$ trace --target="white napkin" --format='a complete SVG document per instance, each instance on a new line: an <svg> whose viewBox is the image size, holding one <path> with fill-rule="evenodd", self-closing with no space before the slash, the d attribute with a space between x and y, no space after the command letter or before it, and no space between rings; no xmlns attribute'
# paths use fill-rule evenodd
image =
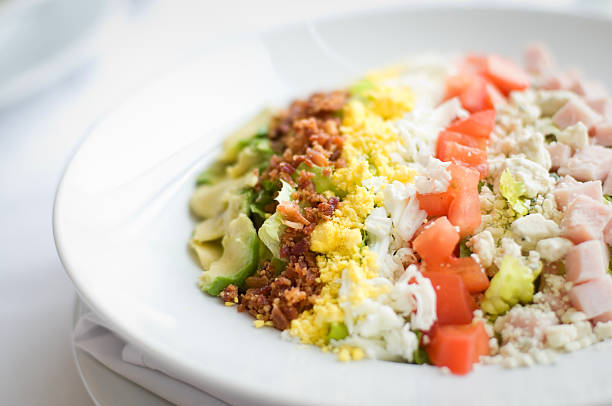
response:
<svg viewBox="0 0 612 406"><path fill-rule="evenodd" d="M86 352L110 369L116 373L154 393L172 403L182 406L228 406L228 405L197 388L182 381L180 377L169 375L151 358L137 348L127 343L113 333L111 329L93 313L87 312L80 316L73 334L73 340L76 347Z"/></svg>

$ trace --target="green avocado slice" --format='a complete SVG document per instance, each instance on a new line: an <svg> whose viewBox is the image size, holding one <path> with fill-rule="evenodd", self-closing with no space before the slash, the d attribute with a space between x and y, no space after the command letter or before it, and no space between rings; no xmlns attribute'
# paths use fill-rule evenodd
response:
<svg viewBox="0 0 612 406"><path fill-rule="evenodd" d="M215 296L219 294L222 290L230 284L241 286L246 278L254 273L257 267L259 254L259 247L257 233L251 221L245 214L241 213L240 215L230 222L227 232L222 241L223 251L222 256L211 264L209 270L202 273L199 284L202 291Z"/></svg>

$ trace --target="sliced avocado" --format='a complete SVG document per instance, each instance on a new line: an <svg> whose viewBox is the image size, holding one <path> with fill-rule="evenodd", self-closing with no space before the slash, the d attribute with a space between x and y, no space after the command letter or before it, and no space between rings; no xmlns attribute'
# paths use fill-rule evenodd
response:
<svg viewBox="0 0 612 406"><path fill-rule="evenodd" d="M228 284L242 285L245 279L254 273L257 267L259 254L259 243L255 229L251 221L245 214L241 213L239 216L230 222L228 229L222 241L223 253L221 257L210 265L209 270L203 272L200 278L200 286L201 290L211 295L218 295Z"/></svg>
<svg viewBox="0 0 612 406"><path fill-rule="evenodd" d="M194 231L193 236L193 240L200 242L204 242L216 240L222 238L225 231L224 222L224 215L219 215L219 216L212 218L207 219L197 224Z"/></svg>
<svg viewBox="0 0 612 406"><path fill-rule="evenodd" d="M267 138L263 138L256 136L249 140L244 140L250 144L243 148L238 154L237 161L234 165L227 167L227 173L230 177L235 178L242 176L247 172L257 167L261 169L268 166L270 159L274 153Z"/></svg>
<svg viewBox="0 0 612 406"><path fill-rule="evenodd" d="M225 179L215 184L207 184L197 187L190 200L190 207L194 214L201 218L213 218L221 214L226 208L231 197L238 190L246 186L253 186L257 181L257 176L252 173L246 173L243 177L236 179Z"/></svg>
<svg viewBox="0 0 612 406"><path fill-rule="evenodd" d="M200 263L201 267L204 269L208 269L213 262L218 260L221 257L223 250L220 240L216 241L208 242L199 242L193 239L191 239L189 244L196 254Z"/></svg>
<svg viewBox="0 0 612 406"><path fill-rule="evenodd" d="M196 185L214 184L223 179L226 173L226 168L227 166L224 162L216 161L210 166L200 174L196 180Z"/></svg>
<svg viewBox="0 0 612 406"><path fill-rule="evenodd" d="M242 127L226 138L223 144L223 151L221 159L225 162L235 162L238 158L238 156L243 146L239 142L250 137L251 137L263 128L267 127L272 117L272 111L266 108L259 113Z"/></svg>

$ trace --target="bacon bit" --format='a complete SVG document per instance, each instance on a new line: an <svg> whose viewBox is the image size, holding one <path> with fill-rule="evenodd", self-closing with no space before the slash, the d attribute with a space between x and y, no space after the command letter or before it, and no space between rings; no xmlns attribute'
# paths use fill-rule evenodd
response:
<svg viewBox="0 0 612 406"><path fill-rule="evenodd" d="M292 225L294 224L299 224L299 229L301 229L305 225L311 224L300 212L300 207L296 201L290 201L286 202L282 202L277 206L277 210L283 217L283 223L288 226L294 228L298 228Z"/></svg>
<svg viewBox="0 0 612 406"><path fill-rule="evenodd" d="M264 261L256 273L245 281L247 289L239 298L238 311L247 312L254 317L281 330L286 329L299 314L312 307L322 287L315 254L310 249L310 235L318 223L331 217L339 202L337 197L328 198L317 193L312 179L314 174L308 171L299 171L297 178L293 179L297 167L303 162L310 166L321 166L326 176L331 175L333 168L344 167L345 163L340 158L344 139L340 132L341 121L336 113L344 106L349 96L347 92L338 91L327 93L316 93L306 100L295 100L287 110L281 112L272 120L268 135L276 154L271 158L269 167L261 173L256 188L262 187L263 180L277 181L282 179L297 189L292 195L293 201L280 204L272 203L264 209L269 213L279 210L287 227L280 237L280 256L288 263L280 275L269 261Z"/></svg>
<svg viewBox="0 0 612 406"><path fill-rule="evenodd" d="M329 164L328 156L330 155L328 151L323 152L318 150L322 148L317 145L317 150L313 149L314 148L308 148L306 152L307 159L316 165L322 167L327 167Z"/></svg>

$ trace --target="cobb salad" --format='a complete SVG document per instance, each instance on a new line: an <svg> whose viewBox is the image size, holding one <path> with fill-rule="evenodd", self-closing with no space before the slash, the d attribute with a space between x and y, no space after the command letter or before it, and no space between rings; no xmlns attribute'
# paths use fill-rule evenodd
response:
<svg viewBox="0 0 612 406"><path fill-rule="evenodd" d="M477 362L513 367L552 362L560 355L612 338L612 279L609 273L609 247L612 243L612 101L601 84L584 78L577 70L560 70L542 44L526 47L523 67L500 55L475 53L457 56L423 55L371 73L343 89L311 94L276 112L267 109L225 140L220 157L199 175L189 208L199 220L189 243L203 270L198 284L203 291L252 316L256 328L268 326L281 330L283 338L321 347L344 361L368 358L439 366L458 374L467 374Z"/></svg>

